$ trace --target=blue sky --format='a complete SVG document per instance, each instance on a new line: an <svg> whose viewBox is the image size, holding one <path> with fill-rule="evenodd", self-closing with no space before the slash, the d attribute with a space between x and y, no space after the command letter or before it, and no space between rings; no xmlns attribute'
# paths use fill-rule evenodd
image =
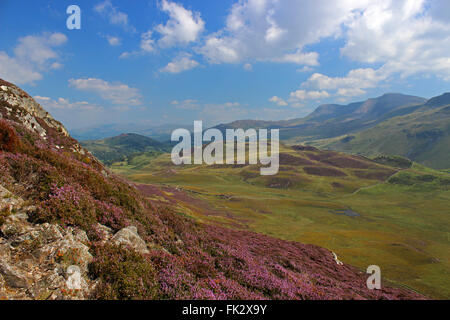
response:
<svg viewBox="0 0 450 320"><path fill-rule="evenodd" d="M240 119L278 120L305 116L322 103L345 103L362 100L389 92L399 92L428 98L449 91L450 69L450 3L444 0L379 0L306 1L298 0L177 0L146 0L126 1L122 0L50 1L0 0L0 77L15 83L23 88L70 129L113 123L135 123L140 125L187 124L195 120L203 120L209 125ZM81 7L81 30L68 30L66 9L71 3Z"/></svg>

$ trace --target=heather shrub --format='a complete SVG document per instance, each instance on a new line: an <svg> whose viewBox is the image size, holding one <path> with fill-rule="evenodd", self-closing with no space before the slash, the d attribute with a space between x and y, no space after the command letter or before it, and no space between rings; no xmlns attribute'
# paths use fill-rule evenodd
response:
<svg viewBox="0 0 450 320"><path fill-rule="evenodd" d="M95 203L97 214L97 219L100 223L109 227L117 231L131 224L126 217L124 212L121 208L109 203L96 200Z"/></svg>
<svg viewBox="0 0 450 320"><path fill-rule="evenodd" d="M157 297L158 285L155 275L155 271L150 261L145 257L132 250L128 250L124 248L107 244L103 246L94 246L94 254L95 258L89 267L90 275L94 278L98 278L101 280L94 293L94 298L102 300L147 299L154 299Z"/></svg>
<svg viewBox="0 0 450 320"><path fill-rule="evenodd" d="M78 226L87 231L96 221L96 211L94 199L81 186L67 185L60 187L53 185L48 199L42 202L40 206L34 215L32 215L32 220L39 222L47 222L51 223L56 222L66 225Z"/></svg>
<svg viewBox="0 0 450 320"><path fill-rule="evenodd" d="M14 128L10 125L4 119L0 119L0 150L3 151L10 152L14 152L17 150L19 143L19 139Z"/></svg>

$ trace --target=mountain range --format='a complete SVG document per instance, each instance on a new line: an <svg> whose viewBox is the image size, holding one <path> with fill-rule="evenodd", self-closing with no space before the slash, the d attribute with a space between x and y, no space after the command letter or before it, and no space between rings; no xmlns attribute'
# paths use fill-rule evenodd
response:
<svg viewBox="0 0 450 320"><path fill-rule="evenodd" d="M321 105L306 117L280 121L240 120L229 123L220 124L214 127L224 132L229 128L280 129L280 138L285 144L292 145L304 144L326 149L340 151L367 156L388 155L396 155L405 157L436 169L445 169L450 168L450 116L447 108L450 104L450 92L430 99L396 93L388 93L379 97L352 103L346 105L330 104ZM149 137L167 146L172 130L184 126L180 125L162 125L158 127L148 128L134 124L127 125L108 125L82 130L74 130L73 134L82 140L102 139L119 135L126 131ZM392 139L384 139L388 136L396 137Z"/></svg>
<svg viewBox="0 0 450 320"><path fill-rule="evenodd" d="M283 121L262 121L244 120L215 126L223 132L228 128L280 128L280 138L287 144L294 145L299 143L316 146L320 148L347 152L369 156L386 154L404 156L418 162L437 169L443 169L450 168L450 93L446 93L428 100L419 97L399 94L386 94L382 96L346 105L329 104L320 106L307 117Z"/></svg>

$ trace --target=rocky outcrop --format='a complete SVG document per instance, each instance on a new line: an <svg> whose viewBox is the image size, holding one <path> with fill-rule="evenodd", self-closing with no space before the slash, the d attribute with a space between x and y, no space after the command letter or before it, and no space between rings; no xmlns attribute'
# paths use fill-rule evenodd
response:
<svg viewBox="0 0 450 320"><path fill-rule="evenodd" d="M0 185L0 204L3 219L0 223L0 299L88 299L98 283L88 277L88 268L93 259L90 250L90 241L85 231L75 228L46 223L40 224L34 224L28 221L30 212L35 210L35 206L24 206L25 202L21 198L14 195L5 188ZM96 230L103 243L110 242L141 254L148 254L147 244L138 234L136 227L130 226L122 229L114 234L112 229L97 223Z"/></svg>
<svg viewBox="0 0 450 320"><path fill-rule="evenodd" d="M14 85L0 79L0 100L8 116L17 118L23 125L31 131L37 132L42 137L46 137L46 130L41 125L37 119L42 119L45 123L48 126L55 129L65 135L69 136L67 129L59 122L57 121L46 111L31 97L25 92Z"/></svg>
<svg viewBox="0 0 450 320"><path fill-rule="evenodd" d="M15 207L18 207L22 205L24 201L19 197L14 196L14 195L5 188L4 187L0 185L0 200L1 198L0 205L0 211L7 209L10 211Z"/></svg>
<svg viewBox="0 0 450 320"><path fill-rule="evenodd" d="M89 251L89 239L84 231L69 227L65 228L54 224L33 224L28 221L28 213L34 207L22 207L23 201L19 198L16 204L8 203L7 212L13 211L17 213L7 215L0 227L0 299L87 299L97 283L88 278L88 266L93 258ZM4 207L4 198L0 202ZM8 191L2 187L3 192Z"/></svg>

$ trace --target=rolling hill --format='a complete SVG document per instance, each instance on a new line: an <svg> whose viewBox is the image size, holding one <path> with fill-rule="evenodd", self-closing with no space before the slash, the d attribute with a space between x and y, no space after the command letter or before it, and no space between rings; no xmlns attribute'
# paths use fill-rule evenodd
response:
<svg viewBox="0 0 450 320"><path fill-rule="evenodd" d="M379 123L373 127L359 132L329 139L318 140L308 143L322 148L361 154L368 156L372 156L381 154L398 155L404 156L412 160L437 169L445 169L450 168L450 94L444 94L444 95L431 99L423 105L416 107L414 111L405 115L393 117Z"/></svg>
<svg viewBox="0 0 450 320"><path fill-rule="evenodd" d="M413 96L398 94L386 94L377 98L369 99L365 101L342 105L331 104L319 106L315 111L308 116L304 118L280 121L272 121L242 120L216 126L219 129L223 131L228 128L281 128L280 133L280 139L294 143L304 142L304 140L334 137L346 133L356 131L373 126L381 121L394 115L402 114L410 112L414 110L419 106L426 102L426 99Z"/></svg>
<svg viewBox="0 0 450 320"><path fill-rule="evenodd" d="M131 133L126 134L122 134L118 136L100 140L82 141L81 144L91 152L99 159L106 164L111 164L120 161L126 161L126 160L143 153L157 155L164 152L168 152L170 149L170 145L162 143L151 138L142 135Z"/></svg>
<svg viewBox="0 0 450 320"><path fill-rule="evenodd" d="M450 168L450 140L449 136L450 118L448 106L450 106L450 94L448 93L427 100L423 98L393 93L364 101L343 105L330 104L319 106L315 111L305 118L282 121L258 121L248 120L219 125L215 127L223 131L229 128L280 128L280 137L286 144L293 145L301 143L316 146L321 148L371 156L387 154L403 156L425 165L438 169Z"/></svg>

